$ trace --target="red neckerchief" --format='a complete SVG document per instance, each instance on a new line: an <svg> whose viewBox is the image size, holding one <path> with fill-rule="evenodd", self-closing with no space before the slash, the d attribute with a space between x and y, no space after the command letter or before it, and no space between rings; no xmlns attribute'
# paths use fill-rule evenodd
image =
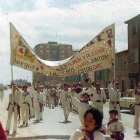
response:
<svg viewBox="0 0 140 140"><path fill-rule="evenodd" d="M101 90L100 87L98 91L96 87L97 94L101 94Z"/></svg>
<svg viewBox="0 0 140 140"><path fill-rule="evenodd" d="M108 126L114 122L117 122L118 120L118 118L116 118L108 122L107 126Z"/></svg>
<svg viewBox="0 0 140 140"><path fill-rule="evenodd" d="M85 100L78 100L82 103L88 103L89 100L83 101Z"/></svg>
<svg viewBox="0 0 140 140"><path fill-rule="evenodd" d="M136 90L135 93L135 95L140 95L140 91L138 90Z"/></svg>
<svg viewBox="0 0 140 140"><path fill-rule="evenodd" d="M93 135L94 131L87 131L86 129L86 135L89 139L90 137L90 140L94 140L94 133ZM81 131L85 132L85 128L82 128Z"/></svg>

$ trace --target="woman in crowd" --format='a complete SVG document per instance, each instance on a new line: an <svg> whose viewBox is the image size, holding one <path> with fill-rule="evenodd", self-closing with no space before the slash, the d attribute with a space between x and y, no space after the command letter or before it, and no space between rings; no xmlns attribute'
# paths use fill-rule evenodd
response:
<svg viewBox="0 0 140 140"><path fill-rule="evenodd" d="M100 129L102 125L103 115L98 109L92 108L88 110L87 110L84 116L84 128L77 129L73 135L71 136L69 140L105 140L104 136L103 135L99 130Z"/></svg>

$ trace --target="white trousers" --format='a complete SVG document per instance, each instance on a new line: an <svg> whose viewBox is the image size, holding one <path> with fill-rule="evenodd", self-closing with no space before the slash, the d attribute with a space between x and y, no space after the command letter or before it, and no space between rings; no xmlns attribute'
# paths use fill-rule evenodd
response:
<svg viewBox="0 0 140 140"><path fill-rule="evenodd" d="M62 101L62 106L64 114L65 119L68 118L70 111L70 104L67 100L67 103L66 101Z"/></svg>
<svg viewBox="0 0 140 140"><path fill-rule="evenodd" d="M103 111L103 103L101 102L93 102L93 104L95 107L96 108L100 111L104 112Z"/></svg>
<svg viewBox="0 0 140 140"><path fill-rule="evenodd" d="M50 96L46 95L46 106L49 106L49 97Z"/></svg>
<svg viewBox="0 0 140 140"><path fill-rule="evenodd" d="M121 120L120 105L118 104L116 104L116 109L118 112L118 119ZM109 110L114 110L115 108L113 107L115 106L110 103L112 102L109 102Z"/></svg>
<svg viewBox="0 0 140 140"><path fill-rule="evenodd" d="M29 110L29 106L26 104L21 104L21 112L23 123L24 121L27 125L28 124Z"/></svg>
<svg viewBox="0 0 140 140"><path fill-rule="evenodd" d="M54 105L54 97L50 96L49 97L49 108L51 108L51 104L53 109Z"/></svg>
<svg viewBox="0 0 140 140"><path fill-rule="evenodd" d="M31 106L30 109L31 107L31 116L34 116L35 115L35 111L34 107Z"/></svg>
<svg viewBox="0 0 140 140"><path fill-rule="evenodd" d="M6 130L10 131L11 122L12 116L13 114L14 113L14 122L13 131L17 131L17 118L18 114L17 110L17 106L14 106L14 112L13 111L12 106L11 104L9 107L8 114L8 118L6 124Z"/></svg>
<svg viewBox="0 0 140 140"><path fill-rule="evenodd" d="M134 124L134 128L135 130L139 130L139 124L140 110L140 106L136 105L135 106L135 115Z"/></svg>
<svg viewBox="0 0 140 140"><path fill-rule="evenodd" d="M3 96L4 98L3 94L0 94L0 99L2 103L3 100Z"/></svg>
<svg viewBox="0 0 140 140"><path fill-rule="evenodd" d="M43 112L40 112L40 108L39 103L35 103L35 107L34 105L35 109L36 117L37 118L35 119L40 121L40 119L43 119Z"/></svg>
<svg viewBox="0 0 140 140"><path fill-rule="evenodd" d="M81 123L82 126L84 126L84 115L83 114L79 114L79 119Z"/></svg>

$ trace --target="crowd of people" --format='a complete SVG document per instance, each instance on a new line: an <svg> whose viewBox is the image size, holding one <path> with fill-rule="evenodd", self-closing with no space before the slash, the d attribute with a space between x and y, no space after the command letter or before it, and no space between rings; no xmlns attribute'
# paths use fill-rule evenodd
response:
<svg viewBox="0 0 140 140"><path fill-rule="evenodd" d="M103 106L106 102L106 95L103 89L101 89L99 83L92 83L90 78L88 78L84 81L89 84L89 88L83 88L83 85L80 83L71 85L65 84L58 88L57 86L51 85L49 87L45 87L42 85L37 85L35 81L30 87L25 85L21 86L17 86L13 83L11 84L11 88L13 91L9 96L9 103L7 108L8 112L8 117L6 125L6 129L5 131L8 136L10 132L11 120L13 114L14 116L14 123L13 134L17 134L17 123L22 119L23 126L28 126L30 119L35 118L37 123L43 120L43 112L45 107L53 108L59 106L61 106L63 110L65 123L68 121L69 113L73 111L78 114L81 123L76 131L70 138L70 140L105 140L104 135L109 134L112 140L124 140L124 128L123 124L121 120L120 106L119 106L121 94L118 89L119 84L115 79L110 83L108 87L110 100L109 101L109 121L106 127L103 123ZM138 104L140 101L140 89L135 89L129 93L134 91L137 97L136 108L140 113L140 105ZM138 119L140 114L136 113L135 120L135 124L136 134L140 134L138 129L139 125Z"/></svg>

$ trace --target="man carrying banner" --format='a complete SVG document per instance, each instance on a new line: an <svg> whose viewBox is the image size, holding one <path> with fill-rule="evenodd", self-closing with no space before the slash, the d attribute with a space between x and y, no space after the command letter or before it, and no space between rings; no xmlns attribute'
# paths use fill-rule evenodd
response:
<svg viewBox="0 0 140 140"><path fill-rule="evenodd" d="M23 92L21 98L21 113L23 122L23 126L28 126L28 116L30 120L31 113L30 108L31 110L31 106L30 105L32 100L32 108L34 106L33 103L33 98L30 92L28 90L27 92L27 87L25 84L23 87Z"/></svg>
<svg viewBox="0 0 140 140"><path fill-rule="evenodd" d="M70 111L70 104L69 99L70 98L69 95L68 91L69 93L68 89L68 85L66 84L64 84L64 89L61 91L60 96L60 100L62 104L63 112L64 112L65 122L69 119L68 118Z"/></svg>
<svg viewBox="0 0 140 140"><path fill-rule="evenodd" d="M118 112L118 119L121 120L120 106L119 103L120 105L120 100L121 94L118 88L119 83L115 80L113 80L111 84L110 83L108 87L109 93L109 99L110 97L109 106L109 110L117 110Z"/></svg>
<svg viewBox="0 0 140 140"><path fill-rule="evenodd" d="M7 110L8 110L8 118L6 124L6 131L4 131L8 134L9 134L11 123L11 121L13 113L14 113L14 123L13 130L13 134L16 134L17 130L17 117L19 113L19 120L20 118L20 109L19 104L20 104L21 90L20 92L19 88L16 87L14 83L12 83L11 85L11 89L13 86L13 93L9 94L9 102Z"/></svg>
<svg viewBox="0 0 140 140"><path fill-rule="evenodd" d="M36 122L38 122L42 120L43 118L42 119L43 113L43 108L44 102L45 98L44 100L44 95L42 94L40 94L40 89L38 85L37 87L37 91L34 90L34 89L35 81L31 87L31 90L34 95L34 104L36 115Z"/></svg>

